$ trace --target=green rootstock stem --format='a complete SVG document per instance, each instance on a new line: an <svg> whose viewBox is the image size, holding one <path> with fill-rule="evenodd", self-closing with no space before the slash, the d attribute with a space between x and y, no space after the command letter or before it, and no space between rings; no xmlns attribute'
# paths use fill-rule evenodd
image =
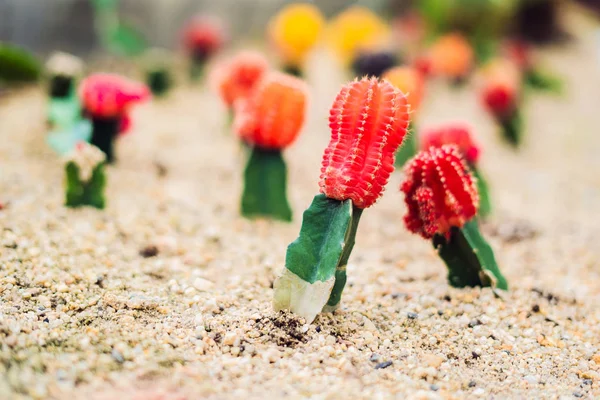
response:
<svg viewBox="0 0 600 400"><path fill-rule="evenodd" d="M204 75L206 63L206 61L194 60L192 60L189 73L190 73L190 80L196 82L202 80Z"/></svg>
<svg viewBox="0 0 600 400"><path fill-rule="evenodd" d="M470 168L476 178L477 182L477 186L479 195L479 204L478 215L483 218L484 218L490 215L492 211L492 207L489 189L487 182L477 167L473 165L470 165Z"/></svg>
<svg viewBox="0 0 600 400"><path fill-rule="evenodd" d="M432 241L439 254L448 267L448 279L450 284L455 287L489 286L507 291L508 285L497 264L492 249L480 233L476 220L472 219L461 228L453 227L450 232L450 238L448 239L441 235L436 235Z"/></svg>
<svg viewBox="0 0 600 400"><path fill-rule="evenodd" d="M409 160L416 155L418 149L418 145L417 130L414 124L410 123L407 134L402 144L398 149L396 154L395 167L400 168Z"/></svg>
<svg viewBox="0 0 600 400"><path fill-rule="evenodd" d="M510 116L505 118L500 121L503 135L504 139L511 145L516 148L520 146L522 139L523 122L520 110L516 109Z"/></svg>
<svg viewBox="0 0 600 400"><path fill-rule="evenodd" d="M74 207L89 206L101 209L105 208L104 190L106 183L104 168L104 164L102 163L96 166L93 171L92 175L88 181L83 181L80 179L79 168L73 161L66 164L66 192L65 205L68 207Z"/></svg>
<svg viewBox="0 0 600 400"><path fill-rule="evenodd" d="M296 77L303 78L303 72L301 68L299 66L291 64L287 64L282 67L284 73L286 73L292 75Z"/></svg>
<svg viewBox="0 0 600 400"><path fill-rule="evenodd" d="M156 69L150 70L147 73L146 79L148 86L154 95L159 96L159 97L164 95L168 92L171 87L172 81L169 71L166 69Z"/></svg>
<svg viewBox="0 0 600 400"><path fill-rule="evenodd" d="M107 162L111 163L115 161L114 148L114 141L118 134L121 123L121 118L102 119L98 118L92 118L92 136L90 142L93 145L97 147L105 153Z"/></svg>
<svg viewBox="0 0 600 400"><path fill-rule="evenodd" d="M349 259L351 253L355 243L355 239L360 219L364 210L353 205L351 219L346 232L344 240L344 248L336 266L335 281L332 291L326 306L326 311L329 310L335 309L340 305L341 298L347 279L346 269Z"/></svg>
<svg viewBox="0 0 600 400"><path fill-rule="evenodd" d="M286 193L287 181L287 169L280 150L269 150L253 147L244 174L244 187L241 205L241 212L243 216L251 218L261 216L286 221L291 221L292 217L292 212L288 202Z"/></svg>

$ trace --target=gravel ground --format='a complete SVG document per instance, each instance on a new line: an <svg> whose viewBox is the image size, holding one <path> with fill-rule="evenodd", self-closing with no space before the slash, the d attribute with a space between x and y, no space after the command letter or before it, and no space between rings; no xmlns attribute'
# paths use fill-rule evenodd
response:
<svg viewBox="0 0 600 400"><path fill-rule="evenodd" d="M320 158L329 135L326 125L327 111L342 78L333 78L324 60L309 71L314 94L309 121L301 139L285 154L290 170L289 196L296 214L292 224L244 220L237 214L244 154L225 126L224 111L209 91L199 88L179 88L168 98L136 109L134 131L118 143L118 164L108 169L107 210L63 208L63 164L45 144L45 100L41 89L28 89L0 101L0 203L0 399L48 398L166 400L170 399L359 398L377 399L540 398L600 398L600 260L598 248L600 205L599 66L590 55L595 37L587 36L570 47L545 54L544 59L568 81L568 94L562 98L529 96L525 112L528 124L526 146L517 154L499 142L493 123L482 112L472 90L451 90L440 83L430 86L420 125L463 118L472 122L484 147L482 166L492 187L497 213L483 228L512 287L509 293L494 293L489 289L452 290L446 283L444 266L426 241L409 234L402 225L403 200L398 188L402 173L394 173L384 198L364 215L348 270L349 280L341 310L332 315L320 315L313 324L271 310L272 281L283 265L286 245L298 235L301 214L316 193Z"/></svg>

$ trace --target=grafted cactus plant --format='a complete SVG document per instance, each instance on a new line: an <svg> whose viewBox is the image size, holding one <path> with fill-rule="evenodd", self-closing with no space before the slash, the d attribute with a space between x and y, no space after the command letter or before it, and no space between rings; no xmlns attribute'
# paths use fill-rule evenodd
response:
<svg viewBox="0 0 600 400"><path fill-rule="evenodd" d="M67 53L57 52L50 57L46 64L46 71L49 81L49 98L50 96L48 119L50 123L59 127L64 128L69 127L81 119L81 108L76 94L77 80L81 75L83 71L83 62L79 58Z"/></svg>
<svg viewBox="0 0 600 400"><path fill-rule="evenodd" d="M234 128L241 140L252 148L244 174L244 187L241 204L241 214L247 217L265 217L287 221L292 220L292 212L288 202L286 193L287 183L287 170L281 152L296 139L304 124L308 92L305 82L290 75L277 72L272 72L262 80L252 95L237 107Z"/></svg>
<svg viewBox="0 0 600 400"><path fill-rule="evenodd" d="M478 216L485 217L490 214L492 209L489 191L487 183L478 165L479 158L481 153L479 145L473 140L472 129L467 123L456 122L427 128L423 130L420 146L421 151L425 151L432 147L440 148L445 145L456 145L474 176L475 175L479 198Z"/></svg>
<svg viewBox="0 0 600 400"><path fill-rule="evenodd" d="M522 141L522 137L523 123L520 109L522 80L520 71L514 62L507 59L497 59L492 61L484 67L482 74L483 80L481 93L482 101L486 109L494 118L501 127L502 136L504 140L514 147L518 147Z"/></svg>
<svg viewBox="0 0 600 400"><path fill-rule="evenodd" d="M406 94L410 108L411 114L411 120L408 133L403 144L398 150L396 157L396 167L401 167L411 158L417 153L418 131L416 123L419 109L424 95L425 87L425 79L420 71L413 67L404 66L392 68L386 72L383 77L404 93Z"/></svg>
<svg viewBox="0 0 600 400"><path fill-rule="evenodd" d="M145 54L146 74L146 83L153 95L160 97L165 96L171 88L174 82L174 80L169 61L171 57L167 50L159 48L152 48Z"/></svg>
<svg viewBox="0 0 600 400"><path fill-rule="evenodd" d="M106 158L104 153L94 146L84 142L79 142L67 158L65 166L66 180L66 192L65 205L68 207L90 206L101 209L105 208L105 198L104 193L106 181L104 168Z"/></svg>
<svg viewBox="0 0 600 400"><path fill-rule="evenodd" d="M299 77L303 76L306 59L315 46L321 35L324 24L324 18L318 8L312 4L302 3L293 3L286 6L275 15L269 23L268 34L270 41L274 47L283 63L283 70L292 75Z"/></svg>
<svg viewBox="0 0 600 400"><path fill-rule="evenodd" d="M130 126L130 120L129 111L134 104L144 101L151 96L148 88L143 84L132 81L118 75L108 74L96 74L88 77L81 82L79 93L84 115L92 122L92 131L90 143L96 146L106 154L107 162L111 163L115 160L114 151L114 142L117 135L126 133Z"/></svg>
<svg viewBox="0 0 600 400"><path fill-rule="evenodd" d="M221 21L214 17L204 16L196 16L190 20L184 29L182 38L184 48L190 58L191 63L190 70L190 77L194 80L201 78L204 72L206 64L225 43L225 31Z"/></svg>
<svg viewBox="0 0 600 400"><path fill-rule="evenodd" d="M420 153L408 163L405 169L406 177L400 188L404 194L407 211L404 220L407 229L431 241L448 268L448 279L451 285L456 287L477 286L490 286L504 290L508 289L508 284L498 267L492 249L480 233L475 217L478 205L478 194L476 185L456 145L445 145L440 148L432 147Z"/></svg>
<svg viewBox="0 0 600 400"><path fill-rule="evenodd" d="M474 68L475 62L474 50L466 37L459 33L455 32L440 36L422 56L418 58L419 69L431 76L444 78L457 85L464 83L468 78Z"/></svg>
<svg viewBox="0 0 600 400"><path fill-rule="evenodd" d="M239 53L224 64L216 67L211 77L212 82L219 94L223 102L227 106L230 122L233 118L234 108L237 102L243 101L247 100L257 85L269 70L269 63L261 53L252 51L244 51Z"/></svg>
<svg viewBox="0 0 600 400"><path fill-rule="evenodd" d="M285 268L282 274L275 282L274 306L276 310L287 309L303 317L310 323L321 310L330 311L338 309L346 280L346 267L353 247L358 226L363 210L373 205L381 195L394 168L394 157L405 136L409 121L409 107L405 95L386 81L380 81L376 78L364 78L345 85L338 94L330 111L329 123L332 138L324 152L319 186L321 194L317 195L308 209L304 212L302 225L299 236L287 249Z"/></svg>

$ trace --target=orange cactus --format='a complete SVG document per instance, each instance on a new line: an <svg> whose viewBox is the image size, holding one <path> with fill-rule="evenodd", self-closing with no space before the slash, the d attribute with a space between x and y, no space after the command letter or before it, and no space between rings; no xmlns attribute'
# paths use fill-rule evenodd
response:
<svg viewBox="0 0 600 400"><path fill-rule="evenodd" d="M244 51L235 56L228 64L220 67L216 71L213 80L224 102L229 108L233 107L236 101L246 99L251 93L258 83L268 71L269 67L268 61L261 53L249 51Z"/></svg>
<svg viewBox="0 0 600 400"><path fill-rule="evenodd" d="M351 82L344 86L337 96L330 111L329 124L332 134L331 140L323 155L319 190L329 198L340 200L351 199L356 207L363 209L373 205L381 195L394 168L395 152L404 140L409 122L409 107L407 98L402 92L387 81L380 81L376 78L365 78Z"/></svg>
<svg viewBox="0 0 600 400"><path fill-rule="evenodd" d="M470 72L474 64L474 52L472 47L468 41L462 34L456 33L452 33L443 36L438 39L429 50L428 57L431 63L431 71L433 75L445 77L452 79L461 79L466 77Z"/></svg>
<svg viewBox="0 0 600 400"><path fill-rule="evenodd" d="M424 94L425 86L425 81L422 74L414 68L405 66L403 67L396 67L389 70L383 75L383 79L386 79L401 91L406 94L411 112L417 112L420 106Z"/></svg>
<svg viewBox="0 0 600 400"><path fill-rule="evenodd" d="M264 78L251 96L237 107L234 125L234 129L243 141L253 146L262 148L275 150L282 149L288 146L295 140L304 124L308 90L306 84L301 80L290 75L277 72L271 72Z"/></svg>

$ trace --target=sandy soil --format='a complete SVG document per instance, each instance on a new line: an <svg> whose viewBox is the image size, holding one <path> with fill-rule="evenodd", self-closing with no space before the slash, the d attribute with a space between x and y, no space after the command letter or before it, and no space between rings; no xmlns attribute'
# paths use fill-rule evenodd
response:
<svg viewBox="0 0 600 400"><path fill-rule="evenodd" d="M518 154L503 146L471 90L451 90L442 84L432 84L419 124L465 118L472 122L484 147L482 166L492 186L497 214L483 228L512 287L510 292L496 295L489 289L456 290L447 286L444 267L427 242L406 232L402 224L403 200L398 188L402 173L394 173L383 200L365 212L349 267L349 281L339 313L319 316L311 325L271 310L272 281L283 265L286 245L298 235L301 214L316 193L320 157L329 134L326 125L327 111L341 80L332 79L324 62L311 68L310 80L314 89L309 121L299 141L285 154L290 170L289 196L296 214L293 224L243 220L237 213L244 157L233 137L226 131L224 111L210 92L200 88L179 88L167 99L137 109L134 132L118 144L119 163L108 170L107 210L63 208L63 163L45 144L45 99L40 89L27 90L0 102L0 200L4 205L0 218L0 398L140 399L391 398L600 398L600 156L599 66L592 55L594 37L586 36L573 46L546 54L543 58L568 81L568 94L562 98L533 95L526 100L527 140ZM155 245L159 254L146 258L139 254Z"/></svg>

